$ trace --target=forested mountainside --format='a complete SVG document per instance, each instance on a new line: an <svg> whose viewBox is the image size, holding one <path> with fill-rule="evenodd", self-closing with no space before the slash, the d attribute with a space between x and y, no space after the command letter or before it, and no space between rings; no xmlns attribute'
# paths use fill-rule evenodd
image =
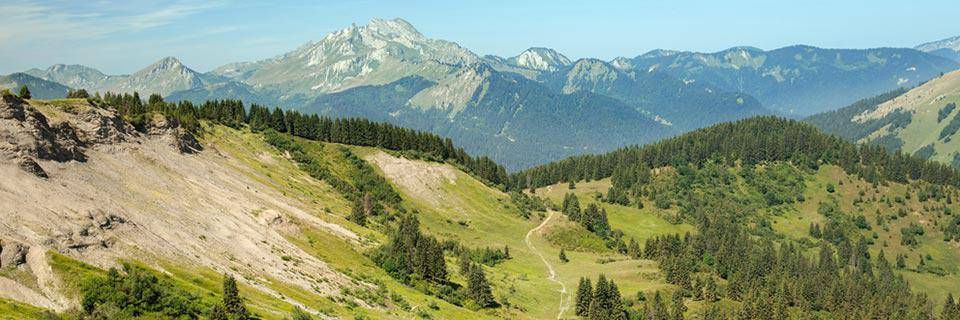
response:
<svg viewBox="0 0 960 320"><path fill-rule="evenodd" d="M558 93L547 89L544 85L517 75L494 72L487 67L478 65L472 72L480 77L475 85L478 91L470 92L474 88L444 87L444 92L466 92L468 102L462 107L451 105L440 107L410 107L408 101L416 101L420 97L433 95L434 84L417 77L403 79L387 85L355 88L321 97L313 103L297 109L305 113L314 113L334 117L360 117L400 124L407 127L433 132L458 141L472 153L488 155L513 170L530 166L548 159L557 159L576 154L607 151L632 141L649 142L679 132L671 127L655 121L648 115L615 99L587 92Z"/></svg>
<svg viewBox="0 0 960 320"><path fill-rule="evenodd" d="M953 140L960 125L960 120L955 117L956 105L960 100L960 73L955 71L940 76L909 90L903 89L860 101L852 105L836 111L813 116L805 120L828 132L839 135L851 141L872 144L881 145L890 150L896 150L956 166L960 147Z"/></svg>
<svg viewBox="0 0 960 320"><path fill-rule="evenodd" d="M715 300L717 281L724 283L723 298L739 302L739 309L730 310L712 303L702 310L704 318L778 319L811 316L870 318L952 318L958 316L950 288L956 288L957 220L953 208L958 196L959 172L949 166L898 153L888 153L880 147L860 146L820 132L809 124L769 116L716 125L644 147L631 147L603 155L575 157L512 174L512 186L557 199L567 217L627 254L657 260L667 282L692 291L674 293L673 301ZM603 210L579 204L585 196L592 202L655 210L670 222L694 225L695 233L647 239L643 246L623 240ZM666 295L647 300L643 313L675 312L666 307ZM579 284L589 292L590 281ZM591 309L582 314L592 318Z"/></svg>
<svg viewBox="0 0 960 320"><path fill-rule="evenodd" d="M566 93L589 92L613 98L633 107L646 112L660 120L667 122L681 133L720 122L736 120L753 116L772 114L773 112L765 108L755 99L749 95L721 89L706 82L684 81L665 73L656 71L623 69L606 62L594 59L582 59L549 73L541 74L538 79L556 91Z"/></svg>
<svg viewBox="0 0 960 320"><path fill-rule="evenodd" d="M14 214L0 217L0 310L18 319L124 317L341 318L676 319L759 319L849 315L868 318L953 319L959 312L950 293L958 273L956 247L960 226L956 219L959 174L947 166L866 146L859 147L795 121L765 116L718 125L644 147L630 147L605 155L578 157L511 175L487 158L470 156L439 136L360 119L333 119L228 100L172 103L155 94L142 102L137 94L108 94L97 97L71 91L72 100L23 100L5 93L0 108L5 139L0 170L14 179L0 180L0 208ZM137 292L153 293L129 305Z"/></svg>

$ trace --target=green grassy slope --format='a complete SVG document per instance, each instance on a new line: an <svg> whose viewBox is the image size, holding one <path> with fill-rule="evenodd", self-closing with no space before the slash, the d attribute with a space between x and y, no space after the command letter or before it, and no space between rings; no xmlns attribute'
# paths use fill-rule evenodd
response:
<svg viewBox="0 0 960 320"><path fill-rule="evenodd" d="M428 232L445 239L454 239L473 247L509 247L513 258L488 270L488 277L493 284L495 296L509 301L512 306L495 312L502 317L539 319L556 317L560 302L559 285L547 279L548 270L534 251L529 249L524 242L525 235L545 219L544 213L525 220L506 194L485 185L446 164L429 163L396 158L375 150L366 149L366 159L375 164L403 195L405 202L420 213L421 222ZM597 250L566 251L570 262L562 263L558 257L561 245L548 239L560 229L571 230L575 237L589 237L594 236L566 220L561 213L555 213L542 231L532 233L530 242L555 268L560 280L566 287L569 299L575 292L580 277L596 278L601 272L618 283L622 292L632 294L638 291L650 292L671 286L664 282L654 262L643 260L631 260L604 247L601 239L595 239L593 245ZM604 204L610 215L611 224L624 230L627 235L642 239L652 236L690 230L690 226L670 224L644 210ZM572 308L564 312L564 317L572 317Z"/></svg>
<svg viewBox="0 0 960 320"><path fill-rule="evenodd" d="M960 72L955 71L929 81L908 91L900 90L865 100L837 111L811 116L807 121L828 132L839 135L851 141L879 144L891 149L897 149L945 163L954 164L955 155L960 151L960 142L956 137L960 120L957 116L957 109L946 106L960 104Z"/></svg>

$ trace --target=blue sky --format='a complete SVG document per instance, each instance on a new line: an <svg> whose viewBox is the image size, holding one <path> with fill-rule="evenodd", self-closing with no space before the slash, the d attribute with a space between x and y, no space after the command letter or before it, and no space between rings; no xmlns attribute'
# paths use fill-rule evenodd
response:
<svg viewBox="0 0 960 320"><path fill-rule="evenodd" d="M910 47L920 43L960 35L955 13L960 12L960 0L896 1L733 1L674 0L670 1L402 1L256 1L222 0L197 2L185 1L61 1L5 0L0 5L0 74L61 63L90 65L110 74L133 72L165 56L176 56L198 71L206 71L228 62L255 60L274 56L354 23L361 25L376 17L406 19L427 36L454 41L479 54L514 55L531 46L552 47L572 58L591 57L610 59L619 56L635 56L652 49L661 48L698 51L715 51L742 45L771 49L793 44L806 44L824 47L862 48L883 46Z"/></svg>

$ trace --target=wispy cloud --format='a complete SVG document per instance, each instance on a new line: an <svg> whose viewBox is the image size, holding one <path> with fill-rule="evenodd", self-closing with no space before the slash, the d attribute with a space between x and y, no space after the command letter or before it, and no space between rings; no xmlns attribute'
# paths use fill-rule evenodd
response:
<svg viewBox="0 0 960 320"><path fill-rule="evenodd" d="M118 33L135 33L171 24L195 14L224 5L223 1L205 2L177 2L171 3L144 1L120 2L102 1L85 3L70 1L15 0L0 4L0 11L5 16L0 21L0 40L9 44L21 43L25 41L54 41L92 39Z"/></svg>

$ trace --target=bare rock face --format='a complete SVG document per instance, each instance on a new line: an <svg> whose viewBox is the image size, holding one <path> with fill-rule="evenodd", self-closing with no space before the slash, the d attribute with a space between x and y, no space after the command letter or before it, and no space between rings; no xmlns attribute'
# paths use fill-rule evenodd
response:
<svg viewBox="0 0 960 320"><path fill-rule="evenodd" d="M29 247L18 242L6 240L8 241L0 241L0 268L15 267L26 263L26 258Z"/></svg>
<svg viewBox="0 0 960 320"><path fill-rule="evenodd" d="M61 251L83 251L89 248L111 248L116 241L116 238L110 235L110 232L118 228L125 227L135 227L135 225L129 222L126 218L121 215L113 213L109 213L98 210L88 212L81 223L72 230L64 230L53 238L47 240L44 244L56 248Z"/></svg>
<svg viewBox="0 0 960 320"><path fill-rule="evenodd" d="M88 145L105 144L116 143L126 141L130 138L137 136L136 130L131 124L127 122L115 111L111 108L99 107L81 109L73 112L73 117L71 123L78 128L81 133L81 140Z"/></svg>
<svg viewBox="0 0 960 320"><path fill-rule="evenodd" d="M65 122L51 127L45 116L41 113L26 105L24 101L14 96L2 96L0 100L0 156L13 160L29 171L38 171L35 159L53 160L58 162L75 161L85 161L86 157L82 151L83 143L78 139L75 129Z"/></svg>
<svg viewBox="0 0 960 320"><path fill-rule="evenodd" d="M184 129L163 115L156 114L147 125L147 134L166 137L170 146L176 149L181 153L190 154L196 153L203 150L202 146L192 133Z"/></svg>
<svg viewBox="0 0 960 320"><path fill-rule="evenodd" d="M46 172L37 162L30 158L22 158L18 160L18 165L21 169L38 177L46 179L48 176Z"/></svg>
<svg viewBox="0 0 960 320"><path fill-rule="evenodd" d="M48 176L42 165L42 160L62 162L76 161L85 162L87 158L83 151L95 146L120 143L141 137L140 133L128 122L123 119L113 108L100 106L95 102L86 103L80 102L64 105L44 105L56 120L53 124L45 114L16 96L9 95L0 97L0 161L8 161L18 165L22 169L44 179ZM192 133L169 121L160 114L147 127L147 134L162 136L170 140L169 144L182 153L194 153L203 149Z"/></svg>

